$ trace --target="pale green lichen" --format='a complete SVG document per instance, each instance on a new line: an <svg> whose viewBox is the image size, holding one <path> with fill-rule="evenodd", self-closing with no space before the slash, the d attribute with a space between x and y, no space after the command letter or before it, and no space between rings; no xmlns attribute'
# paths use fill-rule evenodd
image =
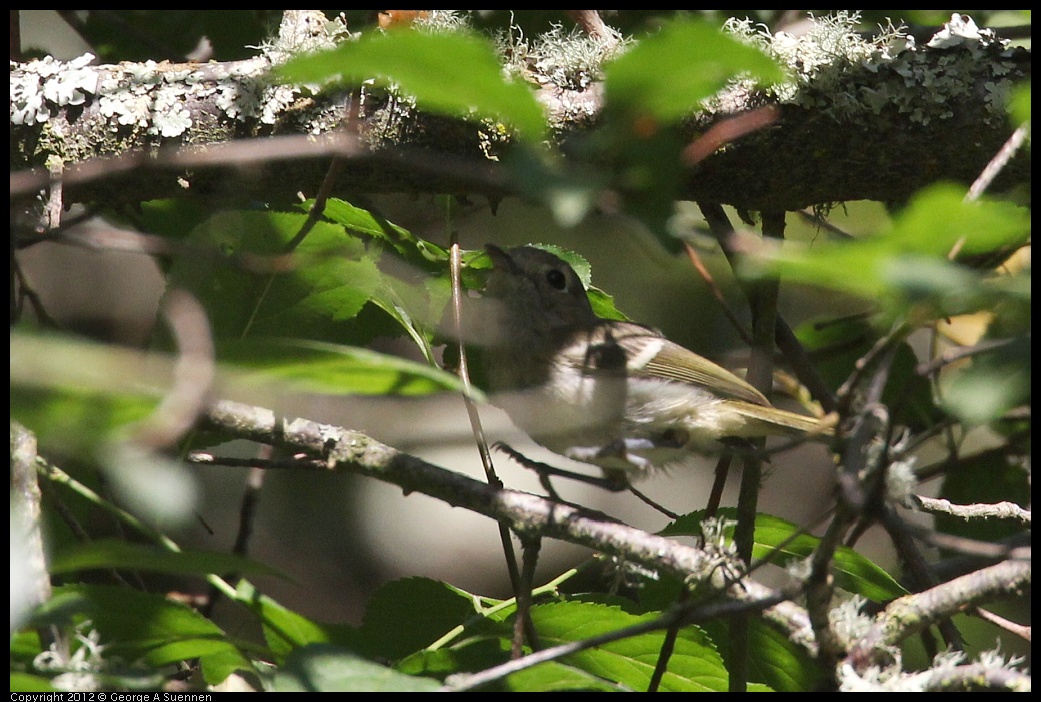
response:
<svg viewBox="0 0 1041 702"><path fill-rule="evenodd" d="M266 78L269 67L299 51L328 48L348 34L342 17L328 22L320 12L300 11L294 17L295 23L284 22L279 37L262 47L262 56L229 64L171 65L150 61L99 67L90 65L94 58L90 53L66 63L49 57L23 64L11 64L11 123L29 125L48 123L63 107L85 105L90 95L96 95L99 114L113 121L114 127L129 127L166 138L183 136L194 125L189 103L211 99L226 117L242 122L252 120L274 126L301 93L300 87L274 84Z"/></svg>
<svg viewBox="0 0 1041 702"><path fill-rule="evenodd" d="M98 630L93 625L91 621L87 620L77 625L74 632L74 641L61 647L55 642L35 657L33 665L36 670L54 675L50 682L55 689L67 692L93 692L104 689L103 673L113 665L112 661L106 661Z"/></svg>
<svg viewBox="0 0 1041 702"><path fill-rule="evenodd" d="M496 37L496 43L508 72L528 78L542 84L550 84L563 89L581 91L602 78L602 66L608 60L618 55L626 45L620 34L615 33L604 37L592 36L576 28L566 30L557 24L547 32L530 41L524 37L519 28L511 27L509 31Z"/></svg>
<svg viewBox="0 0 1041 702"><path fill-rule="evenodd" d="M817 110L843 121L856 121L860 115L893 110L922 125L954 117L953 102L972 98L982 71L989 71L984 99L989 110L1003 119L1005 100L1011 88L1010 74L1015 66L1007 42L997 39L992 30L979 29L969 17L957 13L924 47L918 47L913 37L894 25L880 27L878 34L868 41L855 31L860 19L857 13L838 12L831 16L814 18L809 31L798 37L782 32L773 34L747 20L730 20L725 27L736 36L758 47L790 68L791 80L765 89L780 101Z"/></svg>
<svg viewBox="0 0 1041 702"><path fill-rule="evenodd" d="M936 681L949 675L968 662L968 657L963 651L943 651L935 655L928 669L918 671L904 671L898 663L886 666L874 665L858 670L848 663L840 667L839 674L840 690L846 692L922 692L936 689ZM1006 659L996 647L994 650L984 651L979 654L976 661L983 669L1008 671L1017 669L1025 660L1021 657L1012 656Z"/></svg>
<svg viewBox="0 0 1041 702"><path fill-rule="evenodd" d="M89 53L65 63L48 56L22 65L11 62L12 72L10 83L10 95L11 123L33 125L48 120L56 110L67 105L80 105L86 103L87 95L97 92L97 74L88 66L95 57Z"/></svg>
<svg viewBox="0 0 1041 702"><path fill-rule="evenodd" d="M867 601L863 596L853 595L840 602L829 611L830 624L835 634L841 642L848 647L863 638L868 632L874 623L871 617L863 613L863 609Z"/></svg>

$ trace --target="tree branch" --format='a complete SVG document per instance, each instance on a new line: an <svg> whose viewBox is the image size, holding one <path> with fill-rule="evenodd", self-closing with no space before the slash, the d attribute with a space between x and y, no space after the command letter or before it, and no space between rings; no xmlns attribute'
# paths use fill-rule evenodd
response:
<svg viewBox="0 0 1041 702"><path fill-rule="evenodd" d="M300 192L316 192L327 169L327 155L259 163L245 170L218 163L117 173L100 172L74 184L77 168L104 153L106 159L140 153L141 165L177 146L213 147L233 140L280 135L315 136L337 131L356 109L365 137L357 151L344 155L347 165L335 184L335 192L452 192L501 196L501 183L483 186L479 177L460 179L437 168L413 168L415 156L426 153L466 165L477 176L511 147L509 138L493 138L481 123L450 119L403 107L401 101L370 90L359 91L360 105L344 90L312 95L301 87L271 83L270 70L289 50L279 48L244 61L221 63L88 65L83 60L63 64L49 59L13 66L11 73L11 170L34 173L55 156L67 167L65 202L95 201L113 204L189 194L285 202ZM770 104L779 110L775 123L726 145L690 168L682 197L754 210L792 211L813 205L860 199L899 201L924 185L943 179L972 183L1013 132L1005 114L1005 96L1013 84L1029 76L1030 52L980 40L944 47L926 46L889 54L883 48L856 61L840 56L811 75L796 77L794 94L777 97L740 85L723 92L685 128L691 142L721 120ZM538 76L538 93L559 142L580 138L596 128L603 107L601 83L595 80L580 90L554 84L547 76ZM994 188L1030 183L1030 157L1018 153L998 175ZM406 158L387 169L386 156L405 153ZM335 37L316 37L319 46Z"/></svg>
<svg viewBox="0 0 1041 702"><path fill-rule="evenodd" d="M678 577L692 587L699 582L725 592L725 599L738 602L759 601L775 597L778 592L745 578L736 583L726 581L717 555L617 523L600 513L553 501L527 493L492 486L426 462L378 442L364 434L299 418L285 421L276 432L276 416L269 410L228 401L216 402L204 416L205 427L231 437L272 444L293 453L301 453L318 460L304 460L298 466L305 469L347 470L400 486L406 495L416 491L502 522L519 534L530 534L567 541ZM817 651L804 609L789 602L783 602L765 611L763 617L777 626L796 644L813 654Z"/></svg>

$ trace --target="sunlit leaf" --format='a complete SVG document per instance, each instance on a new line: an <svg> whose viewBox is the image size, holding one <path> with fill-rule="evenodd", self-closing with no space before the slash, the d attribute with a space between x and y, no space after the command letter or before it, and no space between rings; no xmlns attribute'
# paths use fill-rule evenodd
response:
<svg viewBox="0 0 1041 702"><path fill-rule="evenodd" d="M851 241L817 242L807 246L788 245L750 257L740 272L752 275L780 275L783 279L853 294L898 310L915 304L919 312L936 316L964 313L993 304L995 289L987 284L982 273L958 262L969 261L1004 251L1010 251L1023 244L1030 235L1030 217L1028 211L1007 203L990 201L964 202L964 189L942 184L921 192L894 219L890 227L873 236ZM958 254L955 261L950 260L951 254Z"/></svg>
<svg viewBox="0 0 1041 702"><path fill-rule="evenodd" d="M655 631L611 642L567 656L561 663L633 690L646 690L664 640L664 631ZM531 614L534 626L544 646L560 645L619 630L655 618L658 614L634 615L613 606L584 602L558 602L532 607ZM661 691L726 691L728 674L712 643L698 627L686 626L679 631L668 670L661 681Z"/></svg>
<svg viewBox="0 0 1041 702"><path fill-rule="evenodd" d="M284 80L300 83L321 83L332 79L357 86L372 80L383 86L393 85L414 98L422 109L455 116L475 116L504 121L528 138L539 139L547 125L541 108L529 87L505 78L499 58L488 41L460 32L442 33L403 30L386 33L371 32L330 50L293 59L278 70Z"/></svg>
<svg viewBox="0 0 1041 702"><path fill-rule="evenodd" d="M657 32L640 40L637 44L605 67L605 91L607 108L635 116L645 115L664 122L674 121L690 114L700 102L722 88L728 80L740 74L752 75L764 82L780 80L784 75L775 62L757 49L742 43L709 24L695 20L678 20L667 23Z"/></svg>

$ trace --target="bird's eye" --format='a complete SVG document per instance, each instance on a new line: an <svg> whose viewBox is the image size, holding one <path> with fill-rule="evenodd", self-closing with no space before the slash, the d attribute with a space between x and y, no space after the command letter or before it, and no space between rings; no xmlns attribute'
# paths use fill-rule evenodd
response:
<svg viewBox="0 0 1041 702"><path fill-rule="evenodd" d="M567 284L566 276L559 269L549 269L546 274L546 279L550 286L557 290L564 291Z"/></svg>

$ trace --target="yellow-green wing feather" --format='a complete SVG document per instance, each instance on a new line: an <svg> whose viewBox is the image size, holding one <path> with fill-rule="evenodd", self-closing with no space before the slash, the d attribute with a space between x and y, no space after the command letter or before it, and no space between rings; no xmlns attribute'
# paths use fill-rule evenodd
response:
<svg viewBox="0 0 1041 702"><path fill-rule="evenodd" d="M759 405L769 405L768 399L751 385L731 372L675 343L664 340L664 344L658 353L643 367L642 372L648 376L664 378L695 384L707 388L722 398L732 398Z"/></svg>

